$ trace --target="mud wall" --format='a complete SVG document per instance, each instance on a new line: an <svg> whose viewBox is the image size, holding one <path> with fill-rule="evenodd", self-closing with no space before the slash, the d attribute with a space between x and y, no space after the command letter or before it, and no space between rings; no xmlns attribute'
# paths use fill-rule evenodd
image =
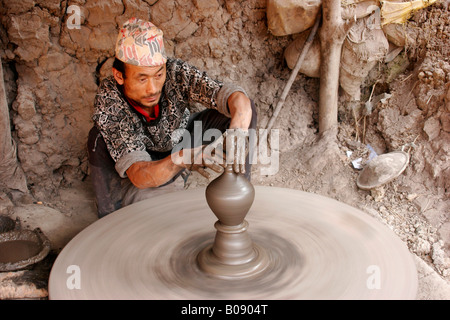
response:
<svg viewBox="0 0 450 320"><path fill-rule="evenodd" d="M385 72L381 75L375 70L372 75L381 80L379 89L392 95L386 103L379 105L371 118L371 131L377 135L383 142L385 151L398 150L403 148L411 153L411 170L409 178L412 182L423 185L424 189L430 191L437 187L436 193L443 195L448 194L450 186L450 42L449 5L448 1L438 3L426 9L416 13L405 26L414 36L406 46L405 50L393 61L383 66Z"/></svg>
<svg viewBox="0 0 450 320"><path fill-rule="evenodd" d="M13 135L17 142L19 160L27 176L30 189L42 199L55 190L76 180L83 179L89 174L86 147L87 134L92 125L91 117L95 93L100 80L110 73L116 35L123 22L134 16L152 21L163 30L168 54L181 58L208 72L211 76L242 85L254 100L259 111L258 126L265 127L291 72L284 61L284 50L297 35L276 37L268 32L266 14L266 0L66 0L1 0L0 46L11 113ZM362 91L362 100L368 99L375 81L379 79L374 94L391 93L392 97L387 103L378 105L367 121L367 143L371 143L379 154L397 149L415 142L408 179L427 184L431 188L438 184L440 194L448 193L450 177L449 167L450 101L449 22L447 1L435 5L415 14L406 26L413 38L402 54L389 64L380 63L368 78ZM297 147L317 132L318 80L299 74L291 89L274 127L280 131L280 153ZM340 117L341 122L349 121L351 127L351 112L348 117ZM79 8L79 22L75 18L73 8Z"/></svg>
<svg viewBox="0 0 450 320"><path fill-rule="evenodd" d="M87 155L85 145L88 132L92 125L91 118L94 98L100 79L110 73L116 35L123 22L133 16L151 20L164 31L168 54L188 61L212 75L225 81L234 81L242 85L257 102L273 102L275 93L282 84L273 81L273 69L283 70L282 51L286 44L286 38L276 38L268 34L265 17L265 0L239 1L208 0L166 0L162 1L116 0L95 1L91 0L64 1L54 0L2 0L1 11L1 43L6 82L11 112L13 134L18 142L18 157L27 177L30 188L36 192L47 192L88 175ZM75 20L74 8L80 10L79 21Z"/></svg>

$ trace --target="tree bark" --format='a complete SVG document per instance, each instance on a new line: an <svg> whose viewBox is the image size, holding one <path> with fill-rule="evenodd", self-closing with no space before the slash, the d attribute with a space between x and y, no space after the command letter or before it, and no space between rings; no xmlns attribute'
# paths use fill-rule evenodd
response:
<svg viewBox="0 0 450 320"><path fill-rule="evenodd" d="M320 81L319 104L319 134L323 134L326 130L337 130L338 93L339 85L339 75L341 55L343 43L348 32L353 24L345 23L341 16L341 7L340 0L322 0L322 11L323 19L322 26L319 34L321 46L321 62Z"/></svg>
<svg viewBox="0 0 450 320"><path fill-rule="evenodd" d="M9 111L4 83L3 69L0 57L0 185L1 185L9 189L18 190L26 193L28 192L26 178L24 173L17 160L16 150L16 146L11 134Z"/></svg>

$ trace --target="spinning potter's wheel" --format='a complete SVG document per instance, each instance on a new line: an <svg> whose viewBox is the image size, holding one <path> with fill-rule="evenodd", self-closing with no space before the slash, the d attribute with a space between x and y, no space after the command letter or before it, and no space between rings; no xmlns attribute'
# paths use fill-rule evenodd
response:
<svg viewBox="0 0 450 320"><path fill-rule="evenodd" d="M248 230L242 232L250 237L252 257L237 262L226 256L224 269L216 266L222 262L212 254L221 226L212 227L217 220L206 203L204 189L187 190L160 196L125 207L101 219L80 232L62 251L55 262L49 280L49 299L414 299L417 291L417 275L414 262L404 243L388 228L359 210L326 197L289 189L255 186L254 201L243 223ZM78 280L79 287L71 285Z"/></svg>

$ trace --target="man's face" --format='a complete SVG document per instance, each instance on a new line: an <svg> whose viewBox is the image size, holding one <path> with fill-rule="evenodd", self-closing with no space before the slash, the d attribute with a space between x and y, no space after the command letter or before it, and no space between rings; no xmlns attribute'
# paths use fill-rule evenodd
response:
<svg viewBox="0 0 450 320"><path fill-rule="evenodd" d="M154 67L134 66L136 65L127 64L125 69L126 77L123 77L122 73L113 68L113 73L116 80L120 85L123 85L125 94L128 98L133 100L145 108L151 108L158 104L166 77L166 64L160 66Z"/></svg>

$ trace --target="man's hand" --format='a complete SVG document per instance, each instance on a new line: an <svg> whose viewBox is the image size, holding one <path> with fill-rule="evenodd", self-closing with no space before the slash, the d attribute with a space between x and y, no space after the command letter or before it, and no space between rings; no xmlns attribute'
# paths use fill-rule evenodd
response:
<svg viewBox="0 0 450 320"><path fill-rule="evenodd" d="M227 102L231 117L230 126L222 136L222 141L214 141L213 144L225 144L224 149L226 153L227 164L233 164L233 168L236 173L245 174L245 167L246 157L249 150L249 136L248 131L252 118L252 108L250 99L242 92L237 91L230 95Z"/></svg>
<svg viewBox="0 0 450 320"><path fill-rule="evenodd" d="M206 146L205 145L190 149L183 149L176 153L172 154L172 160L174 164L182 168L187 169L191 171L196 171L206 178L210 178L210 174L205 170L208 168L218 173L222 172L224 164L224 156L220 149L211 151L211 152L207 149L205 153Z"/></svg>
<svg viewBox="0 0 450 320"><path fill-rule="evenodd" d="M227 129L223 135L217 139L212 143L205 148L205 153L219 153L225 149L226 151L226 164L233 164L233 169L236 173L240 173L245 174L245 169L246 157L248 153L249 148L248 135L248 130L238 129Z"/></svg>

